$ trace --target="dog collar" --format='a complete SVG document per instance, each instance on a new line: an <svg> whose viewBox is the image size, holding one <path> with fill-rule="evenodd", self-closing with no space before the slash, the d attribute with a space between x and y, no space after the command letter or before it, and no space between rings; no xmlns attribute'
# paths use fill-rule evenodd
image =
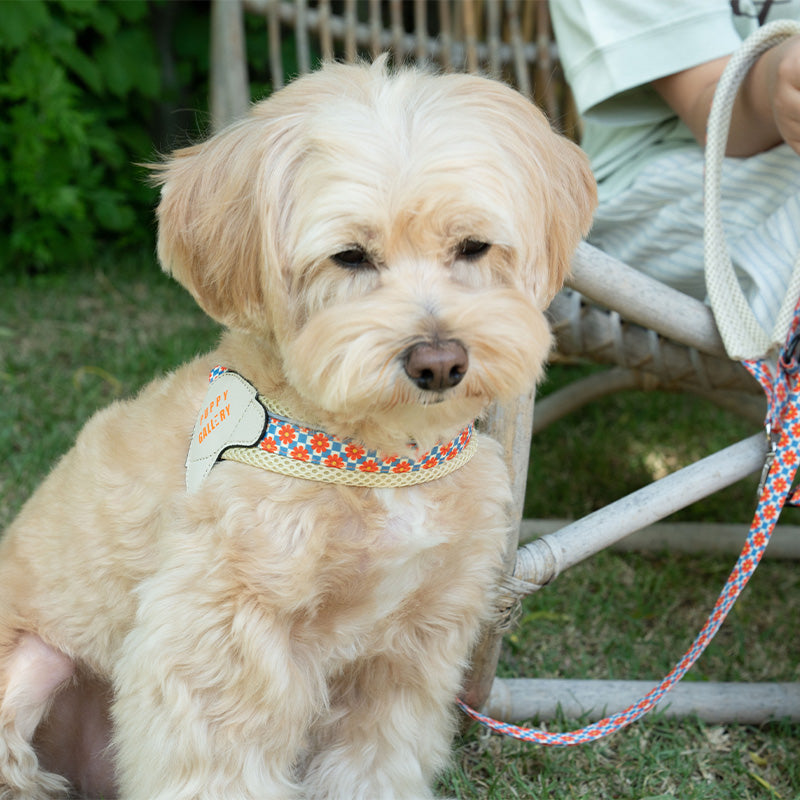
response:
<svg viewBox="0 0 800 800"><path fill-rule="evenodd" d="M222 424L234 428L238 418L246 415L226 407L227 391L221 395L213 386L223 375L253 390L248 413L253 413L253 401L263 408L265 421L257 438L248 443L224 440L214 459L236 461L273 472L315 481L353 486L384 488L409 486L435 480L453 472L471 459L477 448L473 425L469 424L453 440L438 444L426 452L409 456L390 455L367 449L357 442L340 439L325 432L292 420L289 412L277 403L258 394L256 390L237 373L220 366L214 368L209 377L210 385L206 403L196 426L193 443L212 432L209 427L223 414ZM187 461L187 486L192 454ZM212 463L206 465L205 475L211 469Z"/></svg>

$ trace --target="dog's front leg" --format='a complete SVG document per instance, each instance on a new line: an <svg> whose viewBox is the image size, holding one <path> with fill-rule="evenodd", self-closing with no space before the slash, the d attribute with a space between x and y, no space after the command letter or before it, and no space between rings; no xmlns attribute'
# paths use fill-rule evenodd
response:
<svg viewBox="0 0 800 800"><path fill-rule="evenodd" d="M450 658L413 648L410 652L396 652L360 663L331 686L332 707L329 724L320 726L321 732L316 744L318 751L309 766L304 782L305 796L317 800L429 800L434 797L431 785L448 760L451 741L455 731L453 699L460 681L460 671Z"/></svg>
<svg viewBox="0 0 800 800"><path fill-rule="evenodd" d="M322 702L311 670L302 670L293 660L286 631L266 614L255 598L251 602L239 591L220 593L210 579L176 581L173 575L160 574L143 587L136 626L128 636L114 675L115 700L113 714L116 730L116 753L122 800L294 800L302 796L294 780L294 769L311 718Z"/></svg>

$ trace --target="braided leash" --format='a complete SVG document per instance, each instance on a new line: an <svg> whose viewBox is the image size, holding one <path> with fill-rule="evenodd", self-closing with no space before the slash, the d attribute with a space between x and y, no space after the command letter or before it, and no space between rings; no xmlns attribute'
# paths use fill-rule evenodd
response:
<svg viewBox="0 0 800 800"><path fill-rule="evenodd" d="M498 721L479 713L459 699L457 703L466 714L491 730L523 741L550 746L569 746L591 742L615 732L635 722L654 707L672 687L676 685L698 659L720 627L758 565L785 504L795 505L800 501L800 490L792 494L791 488L800 460L800 364L797 359L798 333L800 326L800 304L798 304L785 346L775 368L766 360L742 362L761 385L768 398L767 430L771 445L759 494L758 506L743 549L719 596L707 621L690 648L664 680L640 700L623 711L580 729L566 733L550 732L518 726Z"/></svg>

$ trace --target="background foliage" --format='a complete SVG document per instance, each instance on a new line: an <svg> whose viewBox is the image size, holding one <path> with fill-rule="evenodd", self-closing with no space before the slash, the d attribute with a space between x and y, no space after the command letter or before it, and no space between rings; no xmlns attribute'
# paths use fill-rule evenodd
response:
<svg viewBox="0 0 800 800"><path fill-rule="evenodd" d="M10 234L0 240L0 269L30 272L50 271L92 263L100 252L153 245L152 209L154 193L145 183L145 171L136 164L154 159L156 148L172 147L182 130L201 127L203 119L190 110L205 107L208 64L208 8L206 3L148 2L141 0L12 0L3 3L0 35L0 223Z"/></svg>

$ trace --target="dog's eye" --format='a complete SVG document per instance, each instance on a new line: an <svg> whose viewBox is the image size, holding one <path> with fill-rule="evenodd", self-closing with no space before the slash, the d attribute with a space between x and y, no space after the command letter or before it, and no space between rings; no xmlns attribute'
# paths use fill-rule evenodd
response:
<svg viewBox="0 0 800 800"><path fill-rule="evenodd" d="M491 246L489 243L478 240L468 239L463 241L458 245L457 252L458 257L468 259L466 260L476 259L487 253Z"/></svg>
<svg viewBox="0 0 800 800"><path fill-rule="evenodd" d="M364 251L358 248L351 248L337 253L332 256L332 260L340 266L350 269L354 269L358 270L372 268L373 265L368 256Z"/></svg>

